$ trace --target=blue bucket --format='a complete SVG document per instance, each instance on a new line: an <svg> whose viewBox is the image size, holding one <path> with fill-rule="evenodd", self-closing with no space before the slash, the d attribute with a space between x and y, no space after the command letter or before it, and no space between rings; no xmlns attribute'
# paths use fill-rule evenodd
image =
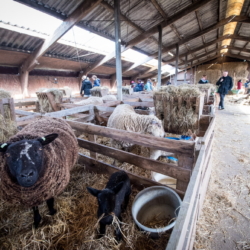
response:
<svg viewBox="0 0 250 250"><path fill-rule="evenodd" d="M174 162L177 162L179 160L176 158L171 156L167 156L168 159Z"/></svg>
<svg viewBox="0 0 250 250"><path fill-rule="evenodd" d="M191 136L181 135L181 140L190 140L191 138Z"/></svg>
<svg viewBox="0 0 250 250"><path fill-rule="evenodd" d="M175 140L181 140L179 138L173 137L166 137L164 138Z"/></svg>

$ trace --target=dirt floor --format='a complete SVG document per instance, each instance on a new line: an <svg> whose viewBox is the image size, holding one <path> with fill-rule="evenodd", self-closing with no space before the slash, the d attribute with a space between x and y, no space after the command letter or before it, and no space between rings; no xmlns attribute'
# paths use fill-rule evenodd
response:
<svg viewBox="0 0 250 250"><path fill-rule="evenodd" d="M203 211L198 223L194 249L217 250L250 249L250 232L249 228L250 224L250 184L249 180L250 172L250 159L249 155L250 149L250 106L236 105L229 102L230 97L227 97L224 111L216 110L216 118L215 137L212 158L213 168L206 199L203 206Z"/></svg>

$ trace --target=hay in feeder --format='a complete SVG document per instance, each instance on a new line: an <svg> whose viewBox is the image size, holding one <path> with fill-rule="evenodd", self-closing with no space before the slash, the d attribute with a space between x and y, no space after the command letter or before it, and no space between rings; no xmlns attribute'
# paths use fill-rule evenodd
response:
<svg viewBox="0 0 250 250"><path fill-rule="evenodd" d="M55 103L62 103L63 93L63 91L58 89L54 88L49 89L41 88L38 93L51 93L53 96L53 100L54 98ZM39 102L40 112L45 113L49 112L53 112L54 111L48 99L49 98L45 98L38 94L37 93L38 100Z"/></svg>
<svg viewBox="0 0 250 250"><path fill-rule="evenodd" d="M17 133L17 129L16 122L11 120L11 117L10 108L9 104L5 104L3 105L4 111L4 115L1 115L0 113L0 143L2 143L6 141L12 136ZM0 99L9 98L11 98L11 93L3 89L0 89Z"/></svg>
<svg viewBox="0 0 250 250"><path fill-rule="evenodd" d="M92 96L101 97L108 94L109 92L109 88L104 86L102 87L92 87L94 88L90 89L90 92Z"/></svg>
<svg viewBox="0 0 250 250"><path fill-rule="evenodd" d="M55 206L57 213L53 216L48 215L48 210L45 203L39 207L41 215L43 219L40 226L37 230L32 229L33 218L33 214L32 210L28 210L21 206L8 204L0 200L0 250L8 249L29 250L39 249L43 250L47 249L54 250L76 250L81 249L104 250L118 249L123 250L127 249L140 250L145 249L150 250L161 249L165 249L169 238L169 233L162 234L160 239L156 240L149 238L148 234L139 230L133 221L131 213L131 206L137 192L133 187L128 207L122 215L123 220L121 228L124 240L118 243L115 240L114 233L115 225L107 226L107 231L104 237L97 239L96 235L99 228L97 215L97 200L87 192L86 187L90 186L99 189L103 189L107 182L109 176L88 173L84 170L84 166L76 165L71 174L71 179L69 184L65 191L55 200Z"/></svg>
<svg viewBox="0 0 250 250"><path fill-rule="evenodd" d="M188 102L189 99L194 97L198 98L204 95L197 87L193 87L187 84L180 86L167 86L161 87L159 91L154 92L154 102L155 106L156 114L158 118L164 120L164 127L165 131L169 132L174 131L179 134L186 134L190 128L194 133L197 129L198 115L195 109L196 107ZM180 96L182 98L180 106L176 101Z"/></svg>

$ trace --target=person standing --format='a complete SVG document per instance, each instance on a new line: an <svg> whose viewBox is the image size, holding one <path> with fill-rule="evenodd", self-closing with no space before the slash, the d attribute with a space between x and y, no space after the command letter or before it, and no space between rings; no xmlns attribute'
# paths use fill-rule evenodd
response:
<svg viewBox="0 0 250 250"><path fill-rule="evenodd" d="M84 91L84 97L88 97L92 94L90 94L90 89L92 89L92 84L89 79L90 78L84 75L82 78L83 82L82 80L82 86L80 91L80 95L82 95L82 91Z"/></svg>
<svg viewBox="0 0 250 250"><path fill-rule="evenodd" d="M101 82L99 78L98 79L96 75L93 75L92 78L94 82L93 88L94 87L100 87L101 86Z"/></svg>
<svg viewBox="0 0 250 250"><path fill-rule="evenodd" d="M205 78L208 76L204 75L203 75L201 79L200 79L198 83L200 84L204 84L209 83L207 79Z"/></svg>
<svg viewBox="0 0 250 250"><path fill-rule="evenodd" d="M242 87L242 80L239 80L237 84L237 88L239 91Z"/></svg>
<svg viewBox="0 0 250 250"><path fill-rule="evenodd" d="M151 79L147 79L147 82L145 86L144 85L144 90L149 91L153 91L153 85Z"/></svg>
<svg viewBox="0 0 250 250"><path fill-rule="evenodd" d="M250 80L248 79L247 78L245 84L244 82L245 90L245 94L248 94L250 89Z"/></svg>
<svg viewBox="0 0 250 250"><path fill-rule="evenodd" d="M230 90L233 88L233 82L232 77L229 76L227 71L225 71L224 70L223 75L217 82L216 85L219 86L218 91L218 92L220 96L219 109L224 109L224 100L225 96L228 92Z"/></svg>

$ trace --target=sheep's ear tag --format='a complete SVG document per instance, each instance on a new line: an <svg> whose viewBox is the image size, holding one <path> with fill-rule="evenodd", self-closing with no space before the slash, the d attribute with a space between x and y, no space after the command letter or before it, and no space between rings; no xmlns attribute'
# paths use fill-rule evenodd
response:
<svg viewBox="0 0 250 250"><path fill-rule="evenodd" d="M2 150L6 145L7 147L7 143L5 143L1 145Z"/></svg>
<svg viewBox="0 0 250 250"><path fill-rule="evenodd" d="M46 138L45 137L41 137L42 140L45 141L46 141Z"/></svg>

